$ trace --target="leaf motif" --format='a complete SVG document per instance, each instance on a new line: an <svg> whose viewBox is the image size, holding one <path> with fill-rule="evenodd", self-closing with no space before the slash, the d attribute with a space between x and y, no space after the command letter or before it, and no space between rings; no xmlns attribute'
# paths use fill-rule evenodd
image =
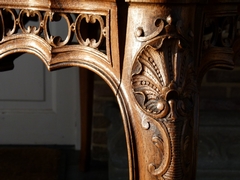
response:
<svg viewBox="0 0 240 180"><path fill-rule="evenodd" d="M149 45L146 45L140 52L133 66L132 81L132 85L135 96L139 103L144 109L146 111L155 115L156 117L161 118L167 114L169 110L169 107L167 103L162 96L163 93L162 90L164 86L164 80L163 82L162 71L161 73L159 67L160 65L162 60L160 55L156 49Z"/></svg>

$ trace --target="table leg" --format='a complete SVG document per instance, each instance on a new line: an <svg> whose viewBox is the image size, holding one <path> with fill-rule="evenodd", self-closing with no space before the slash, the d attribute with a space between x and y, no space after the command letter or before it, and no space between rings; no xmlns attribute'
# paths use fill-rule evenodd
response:
<svg viewBox="0 0 240 180"><path fill-rule="evenodd" d="M193 44L194 18L195 11L194 6L173 7L160 4L130 4L128 14L127 36L123 69L123 80L121 86L126 99L129 119L134 135L133 146L136 152L135 158L137 159L135 166L137 170L135 179L144 180L156 179L167 180L183 180L195 179L197 150L198 120L198 88L196 76L197 69L194 63L194 57L195 47Z"/></svg>
<svg viewBox="0 0 240 180"><path fill-rule="evenodd" d="M80 162L79 166L81 171L86 171L88 168L90 162L91 152L91 137L92 119L92 115L93 95L93 84L94 74L90 71L86 69L81 68L79 69L80 89L80 105L81 131L81 145L80 158Z"/></svg>

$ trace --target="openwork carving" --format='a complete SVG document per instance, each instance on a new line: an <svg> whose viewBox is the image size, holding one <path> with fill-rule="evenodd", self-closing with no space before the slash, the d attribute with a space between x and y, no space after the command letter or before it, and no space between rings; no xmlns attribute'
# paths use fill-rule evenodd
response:
<svg viewBox="0 0 240 180"><path fill-rule="evenodd" d="M217 68L234 69L234 60L238 58L239 54L239 37L240 39L239 32L240 27L239 24L239 16L233 15L229 16L211 16L206 19L203 35L202 42L202 57L200 62L200 66L198 74L200 81L204 75L209 69L213 68ZM201 81L198 82L201 83Z"/></svg>
<svg viewBox="0 0 240 180"><path fill-rule="evenodd" d="M2 23L3 25L1 26L2 30L2 39L5 35L8 36L9 36L15 33L16 32L16 28L18 23L17 16L17 14L15 10L7 9L4 10L6 11L1 12Z"/></svg>
<svg viewBox="0 0 240 180"><path fill-rule="evenodd" d="M52 11L45 11L29 9L10 9L6 8L0 10L1 22L1 33L0 38L1 42L7 41L9 37L20 35L35 35L43 39L48 44L53 48L57 48L70 45L78 45L82 47L89 47L104 54L108 60L108 63L111 64L111 60L109 59L110 49L110 42L106 43L110 38L109 31L109 11L107 10L93 13L89 11L78 12L72 13ZM67 33L65 37L61 37L61 34L58 35L58 30L52 34L51 27L51 23L58 23L61 21L65 22L67 30Z"/></svg>
<svg viewBox="0 0 240 180"><path fill-rule="evenodd" d="M95 48L99 47L102 42L104 37L106 34L106 28L104 26L104 20L101 16L93 15L88 15L84 14L86 15L79 15L76 21L76 36L78 40L79 43L83 45L88 46ZM98 21L99 27L99 29L100 33L98 33L96 39L92 39L86 38L86 40L84 40L82 35L81 34L81 27L83 19L84 21L85 19L86 23L96 24Z"/></svg>
<svg viewBox="0 0 240 180"><path fill-rule="evenodd" d="M54 47L60 47L65 45L69 43L73 36L71 26L73 21L70 15L70 14L61 13L47 12L46 13L44 17L43 30L44 28L44 36L47 42ZM59 36L52 36L50 33L48 26L49 26L49 22L58 21L62 19L62 18L64 19L67 25L68 29L67 35L65 39L64 40Z"/></svg>
<svg viewBox="0 0 240 180"><path fill-rule="evenodd" d="M168 16L165 22L161 19L157 30L147 37L141 37L144 33L142 29L138 28L135 33L137 40L146 42L137 54L135 60L132 71L132 87L135 98L141 108L151 118L143 119L143 128L148 129L152 126L156 127L157 130L154 134L152 140L160 152L162 159L158 164L150 164L148 168L151 173L159 177L159 179L182 179L184 172L189 170L192 159L189 159L190 154L187 156L184 155L185 151L191 147L192 120L191 115L193 111L193 101L194 97L197 92L196 80L195 79L196 75L191 62L192 62L188 45L190 43L187 39L191 39L191 36L185 37L181 34L178 33L180 32L179 26L173 25L171 16ZM177 25L181 24L177 22Z"/></svg>
<svg viewBox="0 0 240 180"><path fill-rule="evenodd" d="M217 17L207 18L205 23L203 39L203 50L206 50L212 47L232 47L233 44L236 36L238 36L238 17L234 16L229 16L225 17Z"/></svg>
<svg viewBox="0 0 240 180"><path fill-rule="evenodd" d="M21 10L19 14L19 18L17 19L16 24L19 25L19 26L23 33L32 33L38 35L41 33L41 25L43 25L42 18L42 14L38 11L28 10L24 9L26 10ZM27 26L27 27L26 29L25 20L30 18L34 18L37 17L37 22L38 20L39 27L33 26Z"/></svg>

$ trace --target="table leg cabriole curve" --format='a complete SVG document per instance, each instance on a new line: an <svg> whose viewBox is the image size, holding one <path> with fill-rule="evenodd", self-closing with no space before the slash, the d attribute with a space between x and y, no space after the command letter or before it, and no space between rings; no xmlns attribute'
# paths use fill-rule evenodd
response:
<svg viewBox="0 0 240 180"><path fill-rule="evenodd" d="M0 0L0 71L9 70L14 68L13 61L18 55L24 53L33 53L41 59L49 70L55 70L66 67L75 66L87 68L102 77L112 89L117 98L123 119L127 144L129 165L129 180L189 180L195 179L196 172L198 128L198 99L201 80L206 71L211 68L218 67L230 69L234 67L234 61L239 57L240 43L240 27L239 4L238 0L200 1L190 1L145 0L141 1L135 0L130 0L126 2L102 1L52 0L35 1L31 0ZM52 22L59 22L62 18L66 23L68 31L65 39L58 36L52 36L49 26ZM37 25L31 26L27 22L32 20L37 21Z"/></svg>

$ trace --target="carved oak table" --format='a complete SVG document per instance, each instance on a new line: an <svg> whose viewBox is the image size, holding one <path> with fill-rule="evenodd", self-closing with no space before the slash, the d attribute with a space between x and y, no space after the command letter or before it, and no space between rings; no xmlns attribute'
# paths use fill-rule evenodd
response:
<svg viewBox="0 0 240 180"><path fill-rule="evenodd" d="M41 59L49 70L54 70L71 66L77 66L87 68L102 77L114 91L120 107L126 136L129 165L129 180L151 180L155 179L176 180L180 179L189 180L195 179L197 150L198 126L198 99L201 80L206 71L214 67L233 68L235 59L239 56L240 46L240 31L239 0L126 0L128 2L111 0L96 1L70 0L0 0L0 71L13 69L13 60L22 53L32 53ZM68 33L64 39L52 35L48 25L61 19L66 22ZM36 21L37 25L31 26L26 23L30 20Z"/></svg>

